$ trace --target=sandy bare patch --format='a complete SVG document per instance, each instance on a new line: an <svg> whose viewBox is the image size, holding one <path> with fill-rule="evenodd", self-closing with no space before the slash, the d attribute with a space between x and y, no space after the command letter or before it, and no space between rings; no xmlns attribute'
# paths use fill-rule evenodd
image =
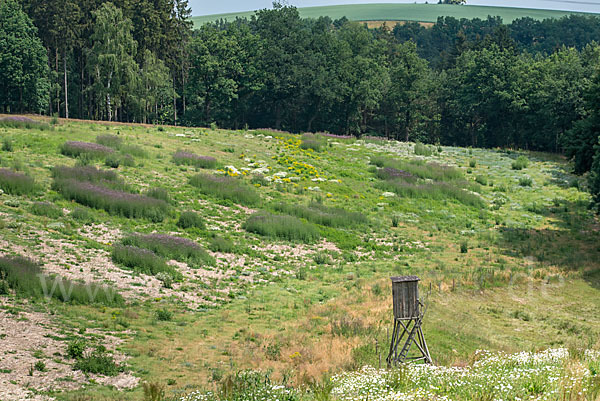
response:
<svg viewBox="0 0 600 401"><path fill-rule="evenodd" d="M33 389L37 391L66 390L76 389L87 383L92 379L100 383L114 386L121 389L130 388L137 386L139 379L129 373L122 373L115 377L106 377L95 375L87 376L80 371L73 371L70 360L65 357L66 353L67 343L56 338L58 329L48 316L41 313L25 311L13 314L0 310L0 368L4 373L0 373L0 400L46 400L54 398L33 395L28 389ZM104 346L113 351L116 362L124 362L127 358L124 354L114 351L116 346L124 340L99 331L96 333L104 335ZM45 363L45 371L39 371L33 368L38 361Z"/></svg>

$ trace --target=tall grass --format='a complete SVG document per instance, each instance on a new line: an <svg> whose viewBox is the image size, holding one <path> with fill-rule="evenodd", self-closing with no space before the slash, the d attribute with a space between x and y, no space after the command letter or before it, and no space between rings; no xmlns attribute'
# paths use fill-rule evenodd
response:
<svg viewBox="0 0 600 401"><path fill-rule="evenodd" d="M56 219L63 216L63 211L59 208L53 204L48 202L35 202L31 207L31 213L38 216L43 216Z"/></svg>
<svg viewBox="0 0 600 401"><path fill-rule="evenodd" d="M123 239L122 242L124 246L132 246L149 250L160 256L188 263L192 266L213 265L215 261L202 247L193 241L185 238L163 234L149 234L145 235L139 234L134 234Z"/></svg>
<svg viewBox="0 0 600 401"><path fill-rule="evenodd" d="M243 228L247 231L268 237L291 241L295 241L307 243L312 243L318 240L320 236L319 231L313 224L305 222L295 217L287 215L279 215L263 212L259 212L250 216L247 221L243 224Z"/></svg>
<svg viewBox="0 0 600 401"><path fill-rule="evenodd" d="M21 129L30 129L47 130L51 128L48 124L31 119L26 117L18 116L10 116L8 117L0 118L0 127L8 128Z"/></svg>
<svg viewBox="0 0 600 401"><path fill-rule="evenodd" d="M256 205L261 200L256 190L238 179L226 176L219 176L200 173L194 176L190 180L190 184L198 188L202 193L226 200L230 200L236 203L249 206Z"/></svg>
<svg viewBox="0 0 600 401"><path fill-rule="evenodd" d="M85 156L86 157L96 159L100 159L104 158L109 154L114 152L114 149L100 144L77 141L66 141L61 147L61 153L66 156L75 157Z"/></svg>
<svg viewBox="0 0 600 401"><path fill-rule="evenodd" d="M529 161L525 156L521 155L516 160L512 162L511 167L514 170L521 170L528 167Z"/></svg>
<svg viewBox="0 0 600 401"><path fill-rule="evenodd" d="M151 198L161 200L167 203L171 203L171 199L168 191L165 189L161 187L151 187L146 191L145 195Z"/></svg>
<svg viewBox="0 0 600 401"><path fill-rule="evenodd" d="M194 212L190 211L185 211L181 213L181 214L176 224L179 227L183 229L196 228L201 229L205 228L204 220L201 216Z"/></svg>
<svg viewBox="0 0 600 401"><path fill-rule="evenodd" d="M463 173L458 169L453 167L431 162L427 163L422 160L406 160L392 159L380 156L371 157L371 163L379 167L385 167L392 168L403 171L421 179L428 179L446 182L463 179Z"/></svg>
<svg viewBox="0 0 600 401"><path fill-rule="evenodd" d="M190 165L196 167L207 169L211 169L216 167L217 162L215 158L210 156L201 156L194 153L188 151L178 150L173 156L173 162L178 165Z"/></svg>
<svg viewBox="0 0 600 401"><path fill-rule="evenodd" d="M105 209L109 214L118 215L129 218L145 218L155 222L162 222L168 212L168 204L162 200L156 199L141 195L126 192L109 188L89 182L83 182L72 179L55 179L53 185L53 189L60 193L63 197L69 200L73 200L83 205L98 209Z"/></svg>
<svg viewBox="0 0 600 401"><path fill-rule="evenodd" d="M109 134L105 134L101 135L96 136L96 143L108 147L115 149L119 149L122 146L123 142L122 138L118 136Z"/></svg>
<svg viewBox="0 0 600 401"><path fill-rule="evenodd" d="M129 155L134 157L143 158L147 158L148 154L146 150L140 146L131 144L124 144L120 146L120 151L125 155Z"/></svg>
<svg viewBox="0 0 600 401"><path fill-rule="evenodd" d="M416 143L414 146L414 154L417 155L421 156L425 156L427 157L432 155L433 153L432 149L428 146L421 143Z"/></svg>
<svg viewBox="0 0 600 401"><path fill-rule="evenodd" d="M320 152L327 144L326 140L322 136L308 133L302 135L302 142L301 140L300 148L307 150L312 150L316 152Z"/></svg>
<svg viewBox="0 0 600 401"><path fill-rule="evenodd" d="M29 259L20 256L0 257L0 277L4 280L17 296L37 299L50 298L63 302L78 304L100 304L110 306L120 305L124 303L123 298L112 288L104 285L76 283L66 279L44 274L37 263Z"/></svg>
<svg viewBox="0 0 600 401"><path fill-rule="evenodd" d="M397 180L381 182L378 186L383 190L395 192L399 197L429 199L439 200L448 199L453 199L468 206L479 207L483 207L486 205L484 200L480 197L472 193L448 183L435 183L413 184Z"/></svg>
<svg viewBox="0 0 600 401"><path fill-rule="evenodd" d="M273 207L276 211L305 219L313 223L331 227L345 227L358 225L367 223L368 219L360 213L356 212L350 212L342 208L334 207L329 207L317 202L310 202L307 206L301 205L294 205L282 203L278 203Z"/></svg>
<svg viewBox="0 0 600 401"><path fill-rule="evenodd" d="M102 170L92 166L78 166L74 167L60 166L55 166L52 171L52 175L54 179L72 179L74 180L101 184L114 189L128 190L128 187L125 183L114 171L108 170Z"/></svg>
<svg viewBox="0 0 600 401"><path fill-rule="evenodd" d="M167 264L164 259L158 256L153 252L149 250L133 246L121 245L115 245L112 250L111 257L114 263L144 274L152 275L156 275L160 273L166 273L173 277L179 277L180 274L174 267Z"/></svg>
<svg viewBox="0 0 600 401"><path fill-rule="evenodd" d="M418 177L413 176L411 173L391 167L384 167L377 170L376 173L377 177L384 180L388 180L399 179L408 182L416 182Z"/></svg>
<svg viewBox="0 0 600 401"><path fill-rule="evenodd" d="M15 195L21 195L30 194L36 191L36 187L34 179L25 174L8 169L0 168L0 189L7 193Z"/></svg>

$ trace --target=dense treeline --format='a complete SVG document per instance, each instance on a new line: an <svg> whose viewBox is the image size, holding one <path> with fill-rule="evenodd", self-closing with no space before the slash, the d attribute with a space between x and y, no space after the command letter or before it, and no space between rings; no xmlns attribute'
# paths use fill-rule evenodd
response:
<svg viewBox="0 0 600 401"><path fill-rule="evenodd" d="M323 131L351 135L373 134L401 140L483 147L512 147L565 153L574 159L577 173L600 168L600 157L594 162L598 140L598 104L600 48L592 39L600 37L600 17L575 16L539 21L524 17L506 25L498 18L463 20L442 17L431 29L414 23L370 30L361 24L342 19L301 19L296 8L276 4L272 10L261 10L249 19L207 24L192 32L187 0L63 0L50 2L39 0L0 0L0 34L9 38L1 41L0 111L33 111L72 117L140 122L206 125L214 123L227 128L268 127L293 131Z"/></svg>
<svg viewBox="0 0 600 401"><path fill-rule="evenodd" d="M115 0L111 2L99 0L58 0L54 1L38 0L0 0L4 8L8 7L15 13L21 7L35 25L45 51L44 59L48 72L45 76L50 86L42 99L43 111L65 117L130 121L175 122L177 109L186 109L181 96L185 85L187 58L186 49L191 33L190 9L187 0ZM26 103L18 104L1 102L0 109L15 111L27 110L39 111ZM1 13L2 20L9 18L10 13Z"/></svg>

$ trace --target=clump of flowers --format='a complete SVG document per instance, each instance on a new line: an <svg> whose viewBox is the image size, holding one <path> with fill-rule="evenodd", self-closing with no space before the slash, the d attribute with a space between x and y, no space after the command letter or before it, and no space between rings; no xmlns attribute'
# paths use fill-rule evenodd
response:
<svg viewBox="0 0 600 401"><path fill-rule="evenodd" d="M74 157L78 157L85 154L89 157L96 158L103 158L110 154L114 152L114 149L100 144L77 141L67 141L62 145L61 149L61 153L66 156Z"/></svg>
<svg viewBox="0 0 600 401"><path fill-rule="evenodd" d="M566 394L566 399L600 389L592 386L590 379L591 373L586 367L593 358L592 354L585 354L583 361L571 358L567 349L561 348L547 350L539 353L523 352L515 354L493 353L482 351L476 353L476 360L472 365L464 367L452 367L425 365L407 365L398 369L380 370L370 367L365 367L360 371L340 374L332 378L334 386L332 393L340 400L351 401L364 399L377 400L465 400L480 399L482 394L486 394L486 399L493 400L521 399L536 400L557 399ZM582 369L566 369L569 364L579 365Z"/></svg>
<svg viewBox="0 0 600 401"><path fill-rule="evenodd" d="M206 156L198 155L192 152L179 150L173 155L173 162L178 165L190 165L196 167L208 169L214 168L216 166L217 162L215 158L210 156Z"/></svg>

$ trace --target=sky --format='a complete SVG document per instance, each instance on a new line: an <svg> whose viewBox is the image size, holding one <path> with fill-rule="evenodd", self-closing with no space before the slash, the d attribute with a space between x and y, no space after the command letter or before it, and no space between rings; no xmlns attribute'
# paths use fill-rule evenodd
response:
<svg viewBox="0 0 600 401"><path fill-rule="evenodd" d="M551 9L574 11L593 12L600 13L600 0L467 0L467 4L476 5L519 7ZM192 9L193 15L204 15L244 11L248 11L265 8L270 8L273 0L189 0ZM288 0L288 4L300 7L304 7L328 5L341 4L350 4L355 3L359 4L370 3L422 3L426 0L319 0ZM429 0L430 3L436 3L438 0Z"/></svg>

